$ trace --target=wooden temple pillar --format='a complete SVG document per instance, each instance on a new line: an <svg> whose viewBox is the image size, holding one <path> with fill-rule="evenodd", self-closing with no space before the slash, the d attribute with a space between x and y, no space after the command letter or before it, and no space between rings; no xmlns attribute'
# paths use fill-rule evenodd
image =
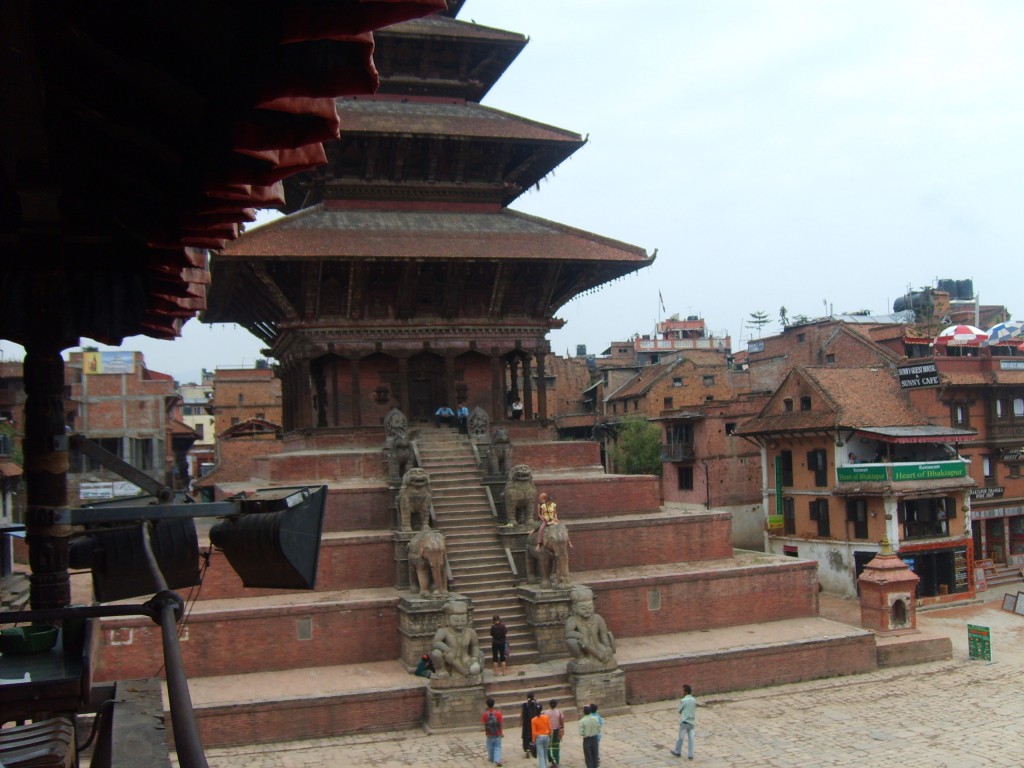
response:
<svg viewBox="0 0 1024 768"><path fill-rule="evenodd" d="M531 357L525 354L522 360L523 372L523 396L524 420L529 420L533 419L534 415L533 393L531 369Z"/></svg>
<svg viewBox="0 0 1024 768"><path fill-rule="evenodd" d="M538 348L536 355L537 385L537 391L538 405L537 412L540 420L547 420L547 414L545 368L545 358L546 354L543 348Z"/></svg>
<svg viewBox="0 0 1024 768"><path fill-rule="evenodd" d="M351 422L353 426L358 427L362 425L362 406L360 372L360 363L361 355L358 353L352 353L349 358L350 362L351 376L352 385L351 388Z"/></svg>
<svg viewBox="0 0 1024 768"><path fill-rule="evenodd" d="M503 421L508 418L504 384L504 366L497 347L492 347L490 356L492 376L491 399L491 421Z"/></svg>
<svg viewBox="0 0 1024 768"><path fill-rule="evenodd" d="M400 410L408 417L410 414L410 395L409 366L409 359L408 355L403 355L398 358L400 389L399 395L400 405Z"/></svg>
<svg viewBox="0 0 1024 768"><path fill-rule="evenodd" d="M25 340L24 378L25 394L24 476L26 488L26 540L29 548L31 608L40 610L65 607L71 603L70 583L68 571L68 547L71 531L68 516L67 476L69 461L64 405L64 363L60 350L77 344L77 339L63 339L63 298L54 294L53 287L62 284L58 276L43 273L35 276L33 295L28 303L32 317L33 336Z"/></svg>
<svg viewBox="0 0 1024 768"><path fill-rule="evenodd" d="M457 398L455 376L455 352L451 350L446 350L444 357L444 401L454 410L457 404Z"/></svg>

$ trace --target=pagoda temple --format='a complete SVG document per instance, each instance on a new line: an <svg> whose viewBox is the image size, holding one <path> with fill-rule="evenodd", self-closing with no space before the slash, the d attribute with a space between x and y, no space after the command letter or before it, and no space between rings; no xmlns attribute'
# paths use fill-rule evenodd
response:
<svg viewBox="0 0 1024 768"><path fill-rule="evenodd" d="M654 260L643 249L509 209L509 205L586 143L580 135L487 107L478 103L527 43L525 36L456 20L461 3L451 3L449 12L391 27L378 34L375 58L382 82L377 96L338 99L343 138L327 147L328 165L286 184L289 216L255 230L214 257L206 322L237 322L268 344L269 354L278 360L283 383L285 431L379 425L388 410L398 407L413 420L427 420L442 403L481 407L495 422L508 418L513 400L520 399L527 420L548 418L545 366L548 330L562 326L557 310L580 293L650 265Z"/></svg>

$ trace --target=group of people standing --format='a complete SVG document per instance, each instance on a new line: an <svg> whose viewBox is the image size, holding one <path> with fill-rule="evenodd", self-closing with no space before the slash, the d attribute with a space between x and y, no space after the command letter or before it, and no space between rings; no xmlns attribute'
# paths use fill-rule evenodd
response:
<svg viewBox="0 0 1024 768"><path fill-rule="evenodd" d="M561 757L561 746L565 731L565 716L558 707L558 700L549 700L549 709L543 710L532 691L522 706L522 744L525 757L536 756L539 768L558 768ZM481 719L487 740L488 760L498 766L502 765L503 716L492 698L488 698ZM598 768L596 747L592 747L593 763L588 755L588 743L595 743L599 737L603 721L597 714L597 705L588 705L585 709L585 716L580 722L580 729L584 739L584 750L587 768Z"/></svg>
<svg viewBox="0 0 1024 768"><path fill-rule="evenodd" d="M531 691L521 709L521 734L524 757L536 756L539 768L558 768L561 757L561 749L565 734L565 718L555 699L550 700L548 709L544 710ZM600 768L600 744L604 722L596 704L585 705L578 725L586 768ZM687 742L687 759L694 760L694 738L697 703L690 685L683 685L684 694L677 705L680 718L678 737L674 749L669 750L674 757L682 757L683 743ZM481 719L486 734L488 761L502 767L503 714L496 706L493 698L488 698Z"/></svg>

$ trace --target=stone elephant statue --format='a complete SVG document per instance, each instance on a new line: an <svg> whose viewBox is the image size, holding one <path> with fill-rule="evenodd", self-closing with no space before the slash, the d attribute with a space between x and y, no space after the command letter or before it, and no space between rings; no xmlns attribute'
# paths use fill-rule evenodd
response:
<svg viewBox="0 0 1024 768"><path fill-rule="evenodd" d="M410 589L414 593L418 591L421 597L427 597L432 594L444 596L448 595L448 584L445 566L446 550L444 533L433 529L428 529L417 532L408 544L408 554Z"/></svg>
<svg viewBox="0 0 1024 768"><path fill-rule="evenodd" d="M542 541L539 550L537 544L538 529L533 530L527 538L526 553L527 580L534 583L539 575L541 588L564 588L569 586L569 566L568 562L569 536L567 528L560 521L548 524L545 528Z"/></svg>
<svg viewBox="0 0 1024 768"><path fill-rule="evenodd" d="M400 519L400 529L404 531L413 530L412 522L414 514L419 516L420 529L429 529L431 522L432 500L429 475L424 469L413 467L406 472L398 496L398 504Z"/></svg>

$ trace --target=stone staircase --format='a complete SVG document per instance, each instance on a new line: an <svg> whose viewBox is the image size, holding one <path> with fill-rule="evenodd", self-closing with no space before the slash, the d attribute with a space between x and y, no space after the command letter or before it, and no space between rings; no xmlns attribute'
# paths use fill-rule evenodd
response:
<svg viewBox="0 0 1024 768"><path fill-rule="evenodd" d="M533 634L527 623L525 611L515 592L515 581L509 559L497 533L496 523L469 440L452 429L426 427L416 435L416 445L421 466L430 476L436 527L445 534L448 560L452 571L452 590L472 600L473 626L480 638L482 651L490 657L490 629L493 615L499 615L507 628L512 654L510 662L514 667L535 663L539 656Z"/></svg>
<svg viewBox="0 0 1024 768"><path fill-rule="evenodd" d="M986 569L986 580L989 588L1010 584L1021 581L1024 577L1024 568L1018 565L1014 565L996 564L992 569Z"/></svg>

